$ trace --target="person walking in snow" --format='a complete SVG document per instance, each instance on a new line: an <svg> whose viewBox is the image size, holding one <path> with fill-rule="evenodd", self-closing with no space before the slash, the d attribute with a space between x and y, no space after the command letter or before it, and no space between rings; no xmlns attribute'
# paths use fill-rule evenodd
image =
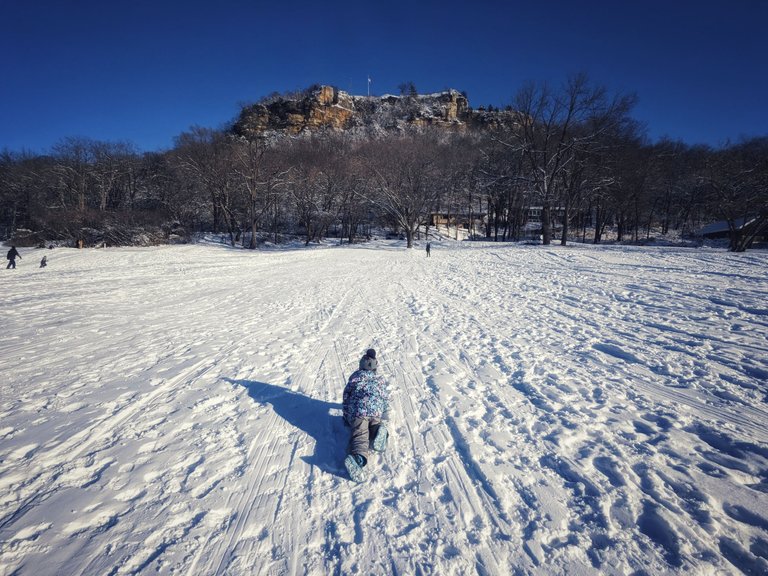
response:
<svg viewBox="0 0 768 576"><path fill-rule="evenodd" d="M431 246L430 242L427 242L426 247L426 256L429 257L430 257Z"/></svg>
<svg viewBox="0 0 768 576"><path fill-rule="evenodd" d="M388 394L383 377L376 373L378 363L375 349L368 349L359 362L359 369L350 376L343 393L343 415L345 423L351 428L345 465L352 479L357 482L365 481L369 448L372 442L374 450L381 451L385 450L388 433L383 421L388 410Z"/></svg>
<svg viewBox="0 0 768 576"><path fill-rule="evenodd" d="M7 258L9 262L6 269L10 269L11 268L16 269L16 264L15 260L17 257L21 260L21 257L15 246L12 246L10 250L9 250L7 254Z"/></svg>

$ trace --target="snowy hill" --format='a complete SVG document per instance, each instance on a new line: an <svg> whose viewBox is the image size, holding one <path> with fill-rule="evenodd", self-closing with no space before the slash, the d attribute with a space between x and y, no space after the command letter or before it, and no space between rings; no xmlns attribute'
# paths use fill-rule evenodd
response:
<svg viewBox="0 0 768 576"><path fill-rule="evenodd" d="M384 242L360 246L255 252L209 246L47 251L48 268L36 268L43 251L24 250L17 270L2 270L3 328L0 398L0 574L457 574L768 574L768 254L666 248L562 247L432 243L432 257ZM388 452L372 457L373 478L365 485L350 484L341 465L347 436L339 417L342 387L364 349L377 348L382 372L393 390L394 416Z"/></svg>

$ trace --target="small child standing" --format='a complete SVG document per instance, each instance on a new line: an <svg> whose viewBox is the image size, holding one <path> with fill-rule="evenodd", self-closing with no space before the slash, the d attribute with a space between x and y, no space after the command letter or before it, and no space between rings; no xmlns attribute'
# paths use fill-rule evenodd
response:
<svg viewBox="0 0 768 576"><path fill-rule="evenodd" d="M359 369L351 375L343 392L343 414L345 422L351 429L345 466L354 482L363 482L366 478L366 469L369 448L372 441L374 451L383 451L386 447L388 432L382 421L388 409L388 395L383 377L376 374L378 364L375 350L370 348L360 360Z"/></svg>
<svg viewBox="0 0 768 576"><path fill-rule="evenodd" d="M9 262L6 269L10 269L11 268L16 269L16 264L15 260L17 257L21 260L21 257L15 246L12 246L10 250L8 251L7 255L7 259Z"/></svg>

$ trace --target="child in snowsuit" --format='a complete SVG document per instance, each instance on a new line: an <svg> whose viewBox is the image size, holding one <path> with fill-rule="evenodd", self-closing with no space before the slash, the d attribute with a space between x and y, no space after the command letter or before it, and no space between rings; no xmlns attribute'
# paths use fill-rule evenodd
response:
<svg viewBox="0 0 768 576"><path fill-rule="evenodd" d="M352 429L348 446L348 453L360 469L366 466L370 443L374 441L374 447L385 444L387 431L382 422L388 409L388 395L383 377L376 374L378 364L375 350L370 348L360 360L359 369L351 375L343 393L343 414L345 422Z"/></svg>
<svg viewBox="0 0 768 576"><path fill-rule="evenodd" d="M8 251L7 255L7 259L9 262L6 269L10 269L11 268L16 269L16 264L15 260L17 257L21 260L21 257L15 246L12 246L10 250Z"/></svg>

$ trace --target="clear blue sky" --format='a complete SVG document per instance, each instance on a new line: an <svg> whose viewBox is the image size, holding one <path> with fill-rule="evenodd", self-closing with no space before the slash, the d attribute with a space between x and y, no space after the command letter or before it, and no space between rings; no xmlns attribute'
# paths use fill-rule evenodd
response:
<svg viewBox="0 0 768 576"><path fill-rule="evenodd" d="M768 0L525 0L457 2L363 0L327 2L295 0L173 0L0 0L0 150L44 152L66 136L83 136L99 140L132 141L143 151L171 148L175 136L193 125L217 128L235 117L241 104L254 101L267 94L303 88L315 83L331 84L355 94L366 94L368 74L375 94L396 93L400 83L411 80L422 94L451 87L467 92L471 106L510 104L516 91L528 80L561 83L571 74L582 71L612 91L635 92L640 101L633 115L647 126L651 141L663 136L716 146L743 136L768 135Z"/></svg>

